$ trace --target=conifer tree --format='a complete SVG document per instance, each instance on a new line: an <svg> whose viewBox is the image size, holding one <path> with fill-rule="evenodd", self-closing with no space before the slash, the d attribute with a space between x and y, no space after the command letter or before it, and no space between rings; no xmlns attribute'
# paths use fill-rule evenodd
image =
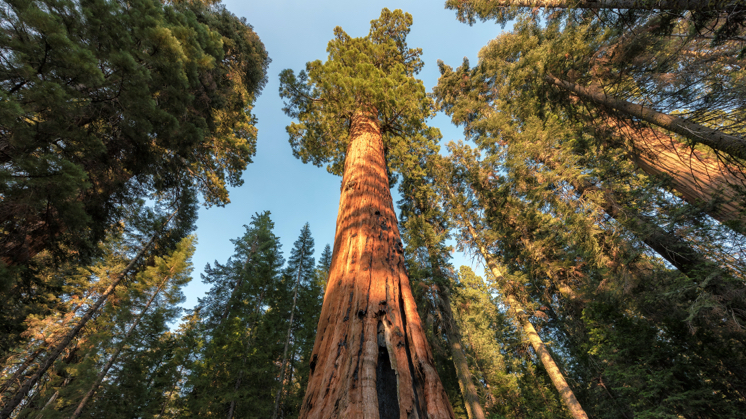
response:
<svg viewBox="0 0 746 419"><path fill-rule="evenodd" d="M307 286L312 286L314 277L314 266L315 262L312 256L314 249L314 242L311 234L309 225L306 223L302 229L299 237L294 244L294 248L291 251L286 270L286 277L294 279L292 305L291 303L287 335L285 340L279 377L279 388L276 393L274 407L272 415L273 419L277 419L280 406L280 401L284 390L288 357L288 349L291 344L291 340L293 340L293 349L291 352L291 359L295 351L295 345L298 341L293 338L294 318L298 297L298 293L302 282Z"/></svg>
<svg viewBox="0 0 746 419"><path fill-rule="evenodd" d="M590 415L604 417L650 415L654 417L674 414L695 416L705 411L730 412L739 408L739 398L732 392L743 385L725 377L739 367L733 363L744 340L742 332L734 322L728 326L714 302L706 309L700 304L709 298L707 288L686 285L691 279L663 264L611 219L598 213L586 198L579 200L565 189L537 185L559 185L570 172L567 161L559 174L535 165L514 147L507 147L499 156L492 154L477 164L477 154L463 146L450 148L459 167L454 179L467 180L459 188L464 211L453 210L449 213L473 217L480 215L475 234L481 236L487 253L513 272L496 282L501 295L512 294L535 325L543 323L541 334L562 343L561 361L571 367L565 370L575 382L594 383L598 386L577 389L576 396ZM641 378L634 362L619 362L628 356L616 353L630 353L650 371ZM655 328L668 343L661 348L652 333ZM501 175L490 165L500 163ZM467 233L462 240L469 244L472 235ZM675 362L661 362L666 356ZM631 330L640 326L640 335ZM719 363L725 370L713 368ZM713 390L731 386L731 390ZM599 340L596 333L606 337Z"/></svg>
<svg viewBox="0 0 746 419"><path fill-rule="evenodd" d="M481 51L479 66L471 70L467 63L454 72L445 66L436 93L454 120L466 124L472 134L489 131L494 135L501 125L502 111L524 121L558 119L563 124L577 124L576 134L586 138L573 144L578 155L610 149L621 150L645 172L662 182L689 203L701 208L714 218L743 234L746 180L744 173L742 138L743 79L738 75L740 68L682 54L682 50L705 48L738 56L735 46L728 43L708 47L702 40L668 37L665 32L675 27L680 31L697 31L697 24L673 17L669 21L659 16L643 18L630 30L606 29L603 23L585 15L561 14L550 19L545 29L529 18L520 21L512 32L499 37ZM504 100L509 97L520 97L520 100Z"/></svg>
<svg viewBox="0 0 746 419"><path fill-rule="evenodd" d="M462 403L469 419L485 419L485 413L465 355L465 350L459 328L451 309L450 297L454 283L451 265L449 261L451 248L445 244L450 226L441 209L435 186L427 167L430 156L420 156L419 160L413 157L406 162L408 168L403 176L399 189L403 199L399 202L401 217L402 235L411 280L418 281L418 285L428 291L421 293L415 293L421 317L438 319L438 325L433 324L433 333L427 334L433 347L447 346L447 350L442 351L452 359L462 400L455 401L450 397L456 411ZM448 367L437 365L442 375ZM438 342L445 335L445 343ZM443 364L439 361L436 355L436 364Z"/></svg>
<svg viewBox="0 0 746 419"><path fill-rule="evenodd" d="M147 220L151 223L150 230L143 229L150 237L146 237L147 242L143 242L136 250L136 254L127 261L113 255L114 263L110 264L105 261L98 266L92 267L93 271L85 272L81 274L89 279L98 278L106 288L99 290L100 294L94 296L79 317L69 323L68 327L59 331L44 350L47 354L39 361L35 370L21 380L18 385L8 397L4 399L0 417L4 418L9 417L16 408L44 376L65 350L75 351L76 345L69 348L72 343L91 320L98 315L100 310L117 289L119 285L133 273L141 269L147 260L169 251L173 245L173 241L189 231L193 223L193 202L186 201L184 206L173 211L170 215L158 217L154 220ZM127 252L126 248L113 250Z"/></svg>
<svg viewBox="0 0 746 419"><path fill-rule="evenodd" d="M326 288L331 265L332 257L332 253L331 248L328 243L324 248L324 249L319 259L316 270L317 282L322 288L322 292Z"/></svg>
<svg viewBox="0 0 746 419"><path fill-rule="evenodd" d="M433 147L439 133L425 125L424 120L432 114L432 104L422 84L413 77L421 69L420 50L407 48L406 39L413 18L401 11L384 9L380 18L372 21L370 33L364 38L352 38L338 27L328 47L329 60L312 62L297 77L288 69L281 74L281 96L287 99L285 112L299 121L287 127L294 153L305 162L328 163L331 173L343 174L342 189L330 274L311 362L311 375L300 418L368 416L386 418L413 416L451 419L453 413L436 371L404 268L401 243L389 187L390 179L404 157Z"/></svg>
<svg viewBox="0 0 746 419"><path fill-rule="evenodd" d="M256 131L254 117L248 112L263 86L269 61L264 46L249 25L219 5L210 6L205 2L163 2L152 0L139 0L134 2L33 0L8 2L0 13L1 19L15 29L4 34L0 43L8 58L0 66L2 138L0 142L0 192L4 197L0 210L0 259L3 276L21 269L37 253L47 249L55 258L91 258L98 244L123 215L120 203L191 187L201 192L208 204L222 205L229 202L226 185L240 186L240 175L255 153Z"/></svg>
<svg viewBox="0 0 746 419"><path fill-rule="evenodd" d="M134 333L153 303L163 291L168 294L169 301L163 302L167 309L184 299L178 289L190 280L191 268L189 261L194 251L194 237L188 237L179 244L174 252L165 259L157 258L154 262L154 266L148 268L138 276L136 280L138 284L143 284L156 283L155 289L150 291L151 295L132 321L116 349L103 367L88 391L84 395L69 418L74 419L80 417L86 405L96 392L104 379L123 351L133 337ZM149 282L147 277L153 278Z"/></svg>
<svg viewBox="0 0 746 419"><path fill-rule="evenodd" d="M254 215L243 236L234 240L235 252L225 264L217 263L206 267L202 280L213 285L206 296L200 299L196 310L200 318L200 351L193 356L194 363L189 366L188 390L185 411L194 416L223 418L242 417L248 415L271 417L279 372L277 366L281 359L289 311L283 310L284 302L291 298L292 287L282 287L281 268L284 262L281 252L279 240L272 232L274 225L268 212Z"/></svg>
<svg viewBox="0 0 746 419"><path fill-rule="evenodd" d="M544 343L529 320L528 316L512 290L503 288L502 293L506 303L510 306L538 356L567 408L575 419L587 419L588 417L583 408L578 401L573 391L567 383L557 364ZM442 183L442 189L450 203L450 207L458 214L455 218L459 224L468 234L471 244L480 254L493 275L499 280L504 281L502 271L494 258L489 252L483 238L477 231L473 219L473 212L463 207L460 202L464 198L459 198L453 191L452 186ZM443 178L440 182L447 182Z"/></svg>

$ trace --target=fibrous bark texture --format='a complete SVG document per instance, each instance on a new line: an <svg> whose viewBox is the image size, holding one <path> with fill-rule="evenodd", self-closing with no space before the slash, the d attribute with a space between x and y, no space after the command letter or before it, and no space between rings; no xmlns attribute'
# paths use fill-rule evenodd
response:
<svg viewBox="0 0 746 419"><path fill-rule="evenodd" d="M614 98L599 90L579 85L556 77L548 73L544 76L546 81L578 96L591 101L601 106L618 111L631 117L639 118L649 123L678 134L696 143L700 143L740 159L746 159L746 139L695 123L688 120L656 111L646 106Z"/></svg>
<svg viewBox="0 0 746 419"><path fill-rule="evenodd" d="M383 143L378 122L371 113L357 112L352 122L343 179L330 274L311 358L311 373L300 417L324 419L336 418L397 419L454 418L453 412L434 365L432 355L417 311L404 265L403 250L389 187Z"/></svg>
<svg viewBox="0 0 746 419"><path fill-rule="evenodd" d="M746 230L744 224L746 213L743 193L738 190L746 189L746 175L735 166L706 155L683 144L671 137L648 128L639 128L623 122L611 122L611 128L620 131L632 140L632 158L636 165L649 175L657 176L662 175L669 177L672 188L679 193L682 199L694 205L718 203L705 211L715 219L732 226L737 231L743 234Z"/></svg>

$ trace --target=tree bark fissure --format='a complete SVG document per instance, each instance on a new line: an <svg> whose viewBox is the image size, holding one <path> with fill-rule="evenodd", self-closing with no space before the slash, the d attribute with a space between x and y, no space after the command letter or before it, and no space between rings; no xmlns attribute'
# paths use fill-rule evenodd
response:
<svg viewBox="0 0 746 419"><path fill-rule="evenodd" d="M377 119L370 113L356 112L350 131L350 143L346 158L330 274L311 358L311 375L299 418L335 418L352 417L378 419L391 413L379 411L379 356L383 376L382 391L386 394L396 393L397 411L396 416L401 419L428 418L453 418L453 412L433 364L433 360L416 308L404 265L403 251L389 187L382 137ZM396 389L390 389L390 371L395 375ZM380 335L386 351L379 345L379 322L382 328ZM387 354L390 367L385 364Z"/></svg>

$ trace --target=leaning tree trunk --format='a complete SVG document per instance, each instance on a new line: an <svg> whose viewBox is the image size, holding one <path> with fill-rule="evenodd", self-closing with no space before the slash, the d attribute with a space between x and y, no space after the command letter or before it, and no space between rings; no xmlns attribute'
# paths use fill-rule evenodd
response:
<svg viewBox="0 0 746 419"><path fill-rule="evenodd" d="M445 319L445 329L458 379L460 389L464 400L467 413L469 419L485 419L485 413L480 401L474 381L463 349L460 329L454 317L451 309L449 291L447 290L442 293L442 306Z"/></svg>
<svg viewBox="0 0 746 419"><path fill-rule="evenodd" d="M614 98L601 91L560 79L547 72L545 76L545 81L604 107L616 110L631 117L639 118L649 123L660 127L680 135L696 143L700 143L708 146L715 150L725 153L737 158L746 160L746 140L742 138L677 117L656 111L646 106Z"/></svg>
<svg viewBox="0 0 746 419"><path fill-rule="evenodd" d="M7 419L26 396L31 389L54 363L59 356L92 318L127 275L136 265L150 249L158 237L158 233L155 233L148 242L129 263L124 270L119 273L112 275L114 278L112 282L93 305L88 309L78 322L58 343L31 377L27 378L14 395L3 407L0 411L0 419ZM164 227L175 216L176 212L175 210L166 221Z"/></svg>
<svg viewBox="0 0 746 419"><path fill-rule="evenodd" d="M70 419L77 419L81 414L87 403L93 396L113 365L116 361L133 333L138 325L142 317L147 311L159 293L170 277L167 276L158 286L144 307L136 317L123 338L118 348L97 376L96 380L80 402Z"/></svg>
<svg viewBox="0 0 746 419"><path fill-rule="evenodd" d="M378 121L372 113L357 112L352 121L343 179L330 274L310 363L311 373L300 415L301 419L360 418L383 419L436 418L453 418L454 414L435 368L432 355L417 311L404 264L403 250L390 192L382 138Z"/></svg>
<svg viewBox="0 0 746 419"><path fill-rule="evenodd" d="M663 175L669 177L672 188L681 195L682 199L694 205L698 205L719 202L716 206L707 209L707 213L715 219L730 226L736 231L742 234L746 233L746 209L744 195L737 189L746 189L746 175L737 167L706 155L683 144L669 136L646 127L636 127L626 122L613 119L608 123L610 130L621 131L633 144L629 151L635 164L649 175L656 176Z"/></svg>
<svg viewBox="0 0 746 419"><path fill-rule="evenodd" d="M509 290L503 290L503 294L505 301L515 313L518 320L551 380L574 419L587 419L589 418L576 398L572 390L567 383L563 375L543 342L533 326L530 322L528 314L523 310L522 306L516 299ZM502 278L502 274L492 256L488 251L469 220L462 218L462 222L482 256L491 272L498 279Z"/></svg>

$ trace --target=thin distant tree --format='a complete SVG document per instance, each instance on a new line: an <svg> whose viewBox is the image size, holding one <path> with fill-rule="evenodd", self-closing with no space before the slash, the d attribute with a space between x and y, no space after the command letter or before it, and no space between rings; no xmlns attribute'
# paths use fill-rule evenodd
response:
<svg viewBox="0 0 746 419"><path fill-rule="evenodd" d="M312 255L314 251L314 242L311 234L309 225L305 224L298 239L296 241L289 257L287 271L289 277L294 278L293 296L288 323L288 329L285 341L282 360L280 365L279 386L275 398L275 402L272 415L272 419L276 419L278 416L279 409L285 383L286 367L288 360L288 348L290 347L297 301L299 289L302 281L308 282L313 280L313 273L314 261Z"/></svg>
<svg viewBox="0 0 746 419"><path fill-rule="evenodd" d="M587 419L588 417L585 411L578 401L574 393L547 348L531 323L528 316L515 295L515 291L507 288L502 290L502 296L515 315L551 380L569 411L575 419ZM460 228L464 229L471 240L470 246L479 252L490 271L499 281L504 277L498 264L487 248L482 237L476 229L472 220L472 216L469 211L460 206L459 197L453 193L451 187L443 182L442 190L446 191L449 207L458 212L454 216Z"/></svg>

